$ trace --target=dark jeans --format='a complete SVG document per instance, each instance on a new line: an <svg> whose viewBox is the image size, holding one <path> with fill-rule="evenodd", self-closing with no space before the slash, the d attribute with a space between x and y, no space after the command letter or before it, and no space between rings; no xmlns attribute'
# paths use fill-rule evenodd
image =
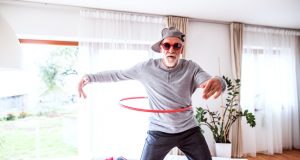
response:
<svg viewBox="0 0 300 160"><path fill-rule="evenodd" d="M146 139L143 151L141 158L141 160L163 160L164 158L167 154L172 148L177 147L186 155L189 160L212 160L211 155L205 139L202 134L199 127L196 127L180 133L171 134L157 131L148 131L148 135Z"/></svg>

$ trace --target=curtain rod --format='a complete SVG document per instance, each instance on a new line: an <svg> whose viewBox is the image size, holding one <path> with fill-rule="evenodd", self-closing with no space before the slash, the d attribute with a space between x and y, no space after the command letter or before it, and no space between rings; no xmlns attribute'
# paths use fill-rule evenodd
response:
<svg viewBox="0 0 300 160"><path fill-rule="evenodd" d="M186 17L190 20L189 21L199 22L208 23L219 24L228 25L232 22L225 21L215 20L202 19L192 18Z"/></svg>
<svg viewBox="0 0 300 160"><path fill-rule="evenodd" d="M9 4L14 4L12 3L19 4L32 4L48 6L59 7L67 7L79 9L92 9L105 11L116 12L129 13L134 14L138 14L152 16L177 16L175 15L164 15L149 13L132 12L126 11L114 10L97 8L91 7L82 7L73 5L59 4L48 3L38 2L33 2L21 0L5 0L1 2L0 3L5 3L5 2ZM226 25L230 25L231 22L225 21L216 20L200 19L196 18L186 17L190 21L207 23L220 24ZM295 31L300 31L300 29L288 28L279 27L263 25L254 24L239 22L249 26L258 27L268 28L279 29L283 29ZM181 17L183 16L179 16L177 17Z"/></svg>
<svg viewBox="0 0 300 160"><path fill-rule="evenodd" d="M251 24L243 23L247 26L256 27L266 28L275 29L282 29L286 30L295 31L300 33L300 29L289 28L279 27L271 26L263 25Z"/></svg>

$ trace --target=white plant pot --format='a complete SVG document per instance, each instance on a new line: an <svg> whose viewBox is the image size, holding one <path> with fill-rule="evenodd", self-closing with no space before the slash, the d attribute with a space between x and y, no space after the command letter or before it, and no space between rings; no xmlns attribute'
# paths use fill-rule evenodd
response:
<svg viewBox="0 0 300 160"><path fill-rule="evenodd" d="M231 147L232 147L231 143L217 143L215 144L216 148L216 156L219 157L230 158L231 156Z"/></svg>

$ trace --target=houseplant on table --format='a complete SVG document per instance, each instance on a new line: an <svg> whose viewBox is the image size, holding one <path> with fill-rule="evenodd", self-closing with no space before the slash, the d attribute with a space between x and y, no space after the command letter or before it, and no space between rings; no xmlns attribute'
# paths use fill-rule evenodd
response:
<svg viewBox="0 0 300 160"><path fill-rule="evenodd" d="M216 144L221 143L225 143L230 144L230 151L228 151L227 156L230 157L231 155L231 146L229 138L230 130L232 126L236 121L237 120L243 116L245 116L248 124L252 127L255 127L256 124L254 114L248 111L249 110L241 111L240 108L240 103L239 98L240 92L239 92L241 84L240 83L240 79L236 79L232 80L227 77L223 76L222 78L225 80L227 87L225 92L227 94L225 106L221 105L221 111L217 110L218 111L211 111L208 107L204 108L200 107L196 107L196 114L195 116L197 120L200 125L201 130L204 131L201 127L202 125L206 125L211 131Z"/></svg>

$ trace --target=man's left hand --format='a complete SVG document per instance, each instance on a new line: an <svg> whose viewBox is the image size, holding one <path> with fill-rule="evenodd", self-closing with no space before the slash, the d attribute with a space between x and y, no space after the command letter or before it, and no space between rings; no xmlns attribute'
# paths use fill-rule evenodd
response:
<svg viewBox="0 0 300 160"><path fill-rule="evenodd" d="M212 95L215 99L217 98L221 95L222 91L222 85L220 79L219 79L215 77L214 77L210 79L201 84L199 87L204 89L203 92L203 96L202 94L203 99L207 99L211 97Z"/></svg>

